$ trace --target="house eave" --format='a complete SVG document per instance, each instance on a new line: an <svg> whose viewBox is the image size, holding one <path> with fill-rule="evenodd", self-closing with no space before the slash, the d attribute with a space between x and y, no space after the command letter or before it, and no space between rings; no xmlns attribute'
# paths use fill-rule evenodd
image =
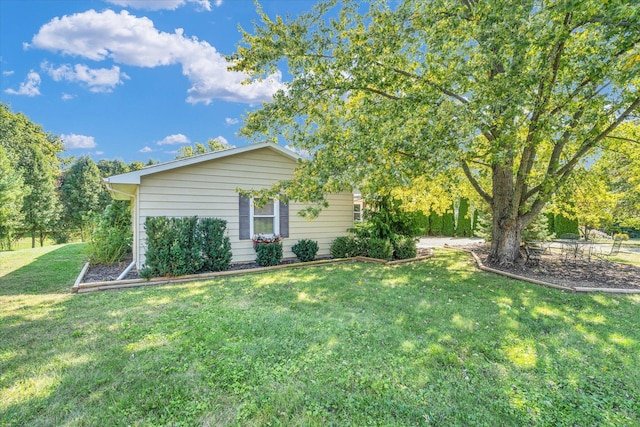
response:
<svg viewBox="0 0 640 427"><path fill-rule="evenodd" d="M139 185L141 181L141 177L144 176L167 171L191 165L261 149L268 149L273 150L296 161L302 158L295 153L274 143L260 143L251 145L201 154L185 158L173 160L166 162L148 166L142 169L105 178L106 182L112 184L130 184Z"/></svg>

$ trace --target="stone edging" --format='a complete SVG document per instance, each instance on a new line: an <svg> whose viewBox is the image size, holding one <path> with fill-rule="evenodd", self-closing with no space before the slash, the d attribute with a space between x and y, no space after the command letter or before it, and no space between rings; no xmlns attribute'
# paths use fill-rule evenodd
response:
<svg viewBox="0 0 640 427"><path fill-rule="evenodd" d="M564 286L551 283L511 273L485 266L475 252L468 249L456 248L445 245L445 248L449 249L460 250L471 254L478 268L481 270L497 274L518 280L524 281L543 286L565 291L584 293L595 292L599 292L619 294L636 294L640 293L640 289L614 288L605 288L577 287Z"/></svg>
<svg viewBox="0 0 640 427"><path fill-rule="evenodd" d="M86 263L71 290L72 293L88 293L88 292L127 288L170 284L210 279L218 277L233 276L258 273L275 270L304 267L351 262L358 262L373 263L392 266L412 262L421 261L433 257L433 254L423 256L404 260L388 261L360 256L356 257L338 259L314 261L301 263L286 264L268 267L251 268L250 269L215 272L182 276L170 278L135 279L82 283L81 282L90 264Z"/></svg>

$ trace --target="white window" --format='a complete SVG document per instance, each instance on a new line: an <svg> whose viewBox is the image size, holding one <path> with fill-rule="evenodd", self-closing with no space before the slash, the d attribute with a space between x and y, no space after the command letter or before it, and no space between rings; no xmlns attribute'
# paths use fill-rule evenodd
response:
<svg viewBox="0 0 640 427"><path fill-rule="evenodd" d="M279 203L275 202L274 199L270 199L264 206L259 207L255 206L253 197L250 206L250 235L253 236L256 234L275 235L279 235Z"/></svg>
<svg viewBox="0 0 640 427"><path fill-rule="evenodd" d="M354 215L353 213L354 221L357 222L361 222L363 221L362 212L362 205L358 203L354 203Z"/></svg>

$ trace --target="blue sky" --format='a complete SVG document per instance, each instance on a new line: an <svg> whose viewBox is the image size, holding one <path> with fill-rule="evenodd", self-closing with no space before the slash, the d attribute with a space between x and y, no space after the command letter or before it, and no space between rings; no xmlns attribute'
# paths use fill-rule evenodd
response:
<svg viewBox="0 0 640 427"><path fill-rule="evenodd" d="M158 161L172 160L180 146L217 138L236 146L246 145L247 141L237 137L243 114L268 100L287 78L286 74L277 74L262 84L240 85L245 76L226 71L227 64L223 56L235 52L240 36L238 25L252 31L252 21L258 19L253 0L0 0L0 99L14 111L23 113L45 130L62 138L68 155L90 155L95 159L120 159L128 162L152 158ZM303 0L264 0L261 5L269 16L289 14L295 16L313 6L314 2Z"/></svg>

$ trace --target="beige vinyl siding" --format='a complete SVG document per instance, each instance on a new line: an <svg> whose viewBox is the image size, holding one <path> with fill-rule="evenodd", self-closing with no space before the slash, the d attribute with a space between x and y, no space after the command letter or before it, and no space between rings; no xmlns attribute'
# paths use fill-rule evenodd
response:
<svg viewBox="0 0 640 427"><path fill-rule="evenodd" d="M237 188L249 190L267 188L279 180L291 177L296 161L269 149L260 149L154 174L143 176L139 188L137 202L138 213L137 230L139 242L138 266L144 266L144 253L146 249L146 237L144 229L144 223L147 217L161 216L176 217L192 216L221 218L227 221L227 231L231 242L233 257L232 262L254 261L255 255L251 240L239 240L239 213ZM285 239L283 247L285 257L294 257L291 248L299 239L310 238L318 241L321 255L329 255L329 244L335 237L347 234L346 230L353 226L353 201L351 193L328 196L330 207L324 210L315 220L310 222L296 214L306 206L298 203L291 203L289 210L289 238Z"/></svg>

